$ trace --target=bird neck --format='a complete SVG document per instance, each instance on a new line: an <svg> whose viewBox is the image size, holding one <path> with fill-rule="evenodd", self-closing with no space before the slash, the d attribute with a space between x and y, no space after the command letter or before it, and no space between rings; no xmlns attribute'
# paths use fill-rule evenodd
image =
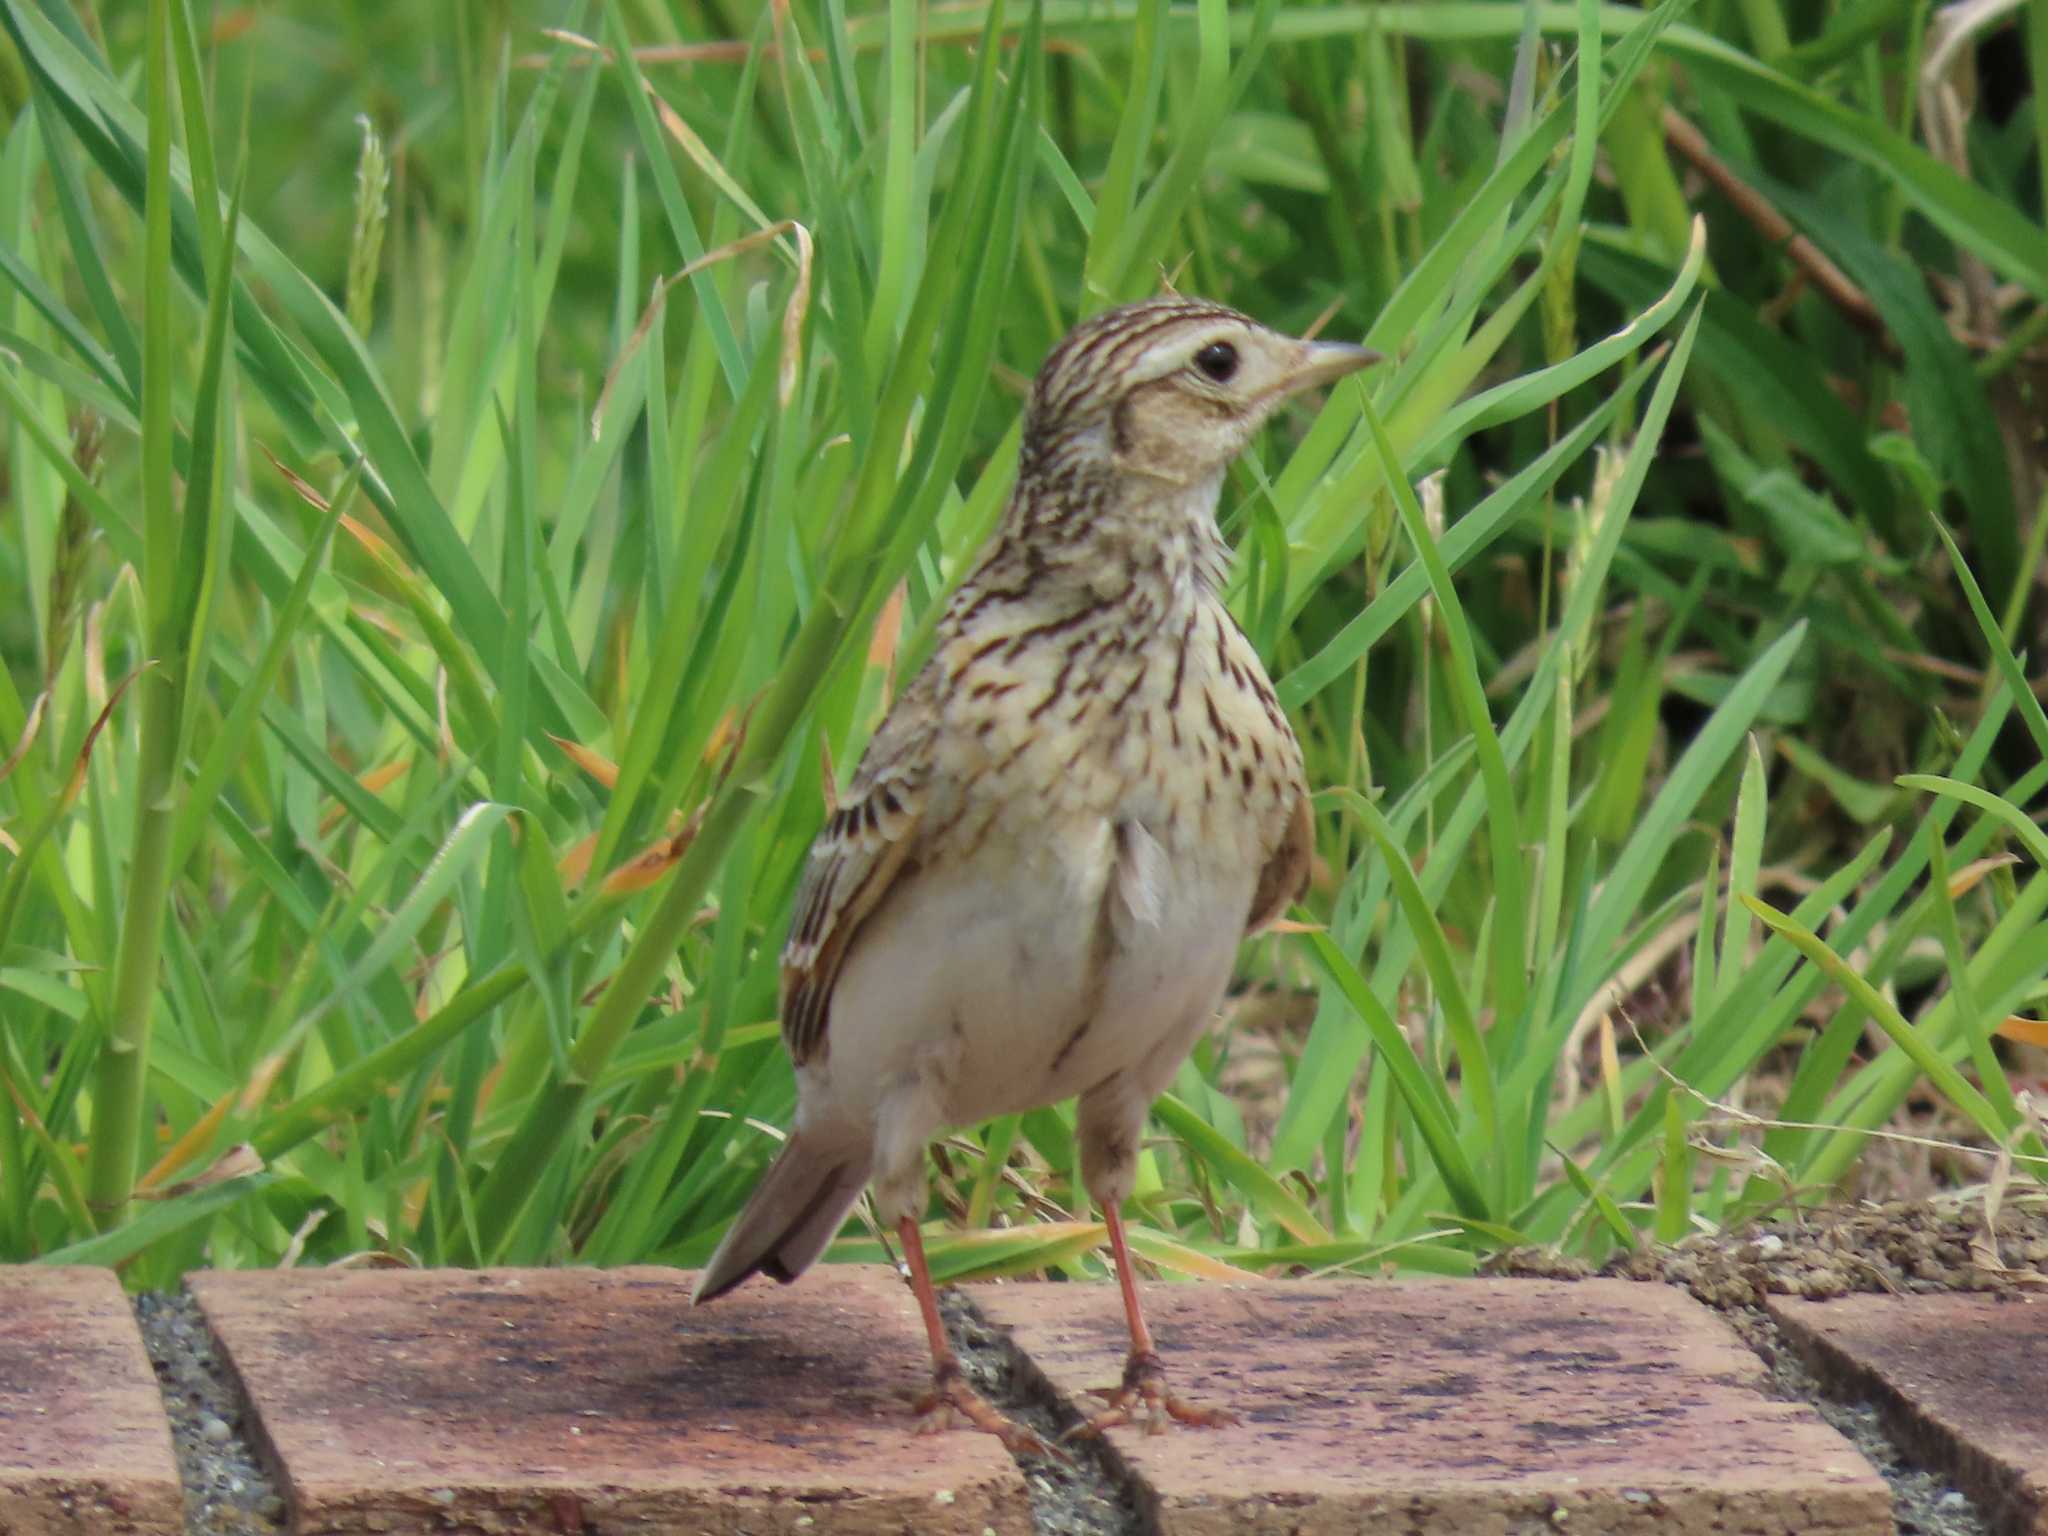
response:
<svg viewBox="0 0 2048 1536"><path fill-rule="evenodd" d="M1217 593L1228 575L1231 554L1215 523L1221 473L1190 485L1159 481L1120 470L1074 471L1055 477L1021 475L995 539L968 582L981 592L1025 602L1042 611L1063 612L1089 606L1129 604L1160 622Z"/></svg>

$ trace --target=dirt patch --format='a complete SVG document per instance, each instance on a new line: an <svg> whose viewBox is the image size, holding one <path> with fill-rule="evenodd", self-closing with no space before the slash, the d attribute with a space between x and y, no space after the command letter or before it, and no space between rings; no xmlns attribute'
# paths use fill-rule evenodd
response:
<svg viewBox="0 0 2048 1536"><path fill-rule="evenodd" d="M1981 1198L1902 1202L1830 1211L1803 1212L1732 1234L1694 1236L1668 1248L1638 1250L1609 1262L1602 1274L1682 1285L1704 1303L1724 1309L1758 1305L1770 1294L1822 1299L1864 1292L1915 1294L1944 1291L1996 1292L2048 1286L2048 1195L2007 1199L2000 1210L1995 1235L1987 1229Z"/></svg>

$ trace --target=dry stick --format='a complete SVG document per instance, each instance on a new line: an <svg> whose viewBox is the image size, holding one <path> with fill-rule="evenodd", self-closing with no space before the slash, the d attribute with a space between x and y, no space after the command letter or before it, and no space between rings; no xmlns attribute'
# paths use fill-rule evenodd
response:
<svg viewBox="0 0 2048 1536"><path fill-rule="evenodd" d="M1715 1099L1678 1077L1653 1054L1628 1009L1618 1006L1613 1011L1619 1014L1647 1061L1669 1086L1716 1113L1716 1120L1697 1122L1708 1129L1784 1129L1853 1134L1892 1142L1986 1158L1996 1162L2007 1157L2019 1163L2048 1167L2048 1159L2010 1152L2005 1148L1986 1148L1879 1128L1862 1128L1814 1122L1798 1122L1757 1115ZM2035 1114L2029 1102L2017 1129L2024 1133Z"/></svg>
<svg viewBox="0 0 2048 1536"><path fill-rule="evenodd" d="M1674 108L1665 106L1662 121L1667 141L1735 206L1769 243L1781 248L1807 278L1854 323L1881 341L1888 353L1897 351L1880 314L1861 289L1774 207L1764 195L1741 178L1714 153L1698 130Z"/></svg>

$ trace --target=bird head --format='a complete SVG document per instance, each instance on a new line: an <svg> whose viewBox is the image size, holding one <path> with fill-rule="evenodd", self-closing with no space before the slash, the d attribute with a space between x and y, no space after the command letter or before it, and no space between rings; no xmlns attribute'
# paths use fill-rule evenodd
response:
<svg viewBox="0 0 2048 1536"><path fill-rule="evenodd" d="M1034 382L1024 428L1025 461L1048 472L1109 472L1169 487L1191 488L1214 482L1261 424L1288 398L1378 361L1373 350L1348 343L1301 340L1276 332L1229 308L1194 300L1162 297L1109 310L1080 323L1049 355Z"/></svg>

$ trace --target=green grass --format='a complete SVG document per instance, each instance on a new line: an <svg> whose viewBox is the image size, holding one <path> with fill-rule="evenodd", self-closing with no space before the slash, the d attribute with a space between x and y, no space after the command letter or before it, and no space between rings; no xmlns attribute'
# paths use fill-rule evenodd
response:
<svg viewBox="0 0 2048 1536"><path fill-rule="evenodd" d="M200 1264L319 1262L374 1248L421 1262L700 1261L772 1152L794 1092L775 1026L778 948L805 847L1010 487L1022 380L1077 317L1173 282L1287 328L1363 337L1395 360L1272 427L1228 482L1233 605L1273 671L1319 789L1317 879L1289 931L1246 947L1232 1028L1204 1041L1155 1115L1133 1240L1164 1271L1358 1266L1459 1274L1510 1242L1585 1253L1739 1224L1789 1198L1915 1189L1883 1136L1924 1130L1960 1144L1947 1178L2042 1166L2017 1028L2048 987L2047 725L2024 662L2042 649L2040 343L2048 324L2048 100L2027 78L2048 56L2048 6L1986 38L1959 153L1922 129L1923 6L1878 4L918 4L445 6L400 26L379 6L0 3L0 397L10 609L0 623L0 1259L119 1261L139 1284ZM932 1260L941 1274L1095 1271L1066 1107L969 1128L938 1149ZM1809 283L1755 209L1775 208L1857 297ZM1751 193L1741 206L1664 138L1667 107Z"/></svg>

